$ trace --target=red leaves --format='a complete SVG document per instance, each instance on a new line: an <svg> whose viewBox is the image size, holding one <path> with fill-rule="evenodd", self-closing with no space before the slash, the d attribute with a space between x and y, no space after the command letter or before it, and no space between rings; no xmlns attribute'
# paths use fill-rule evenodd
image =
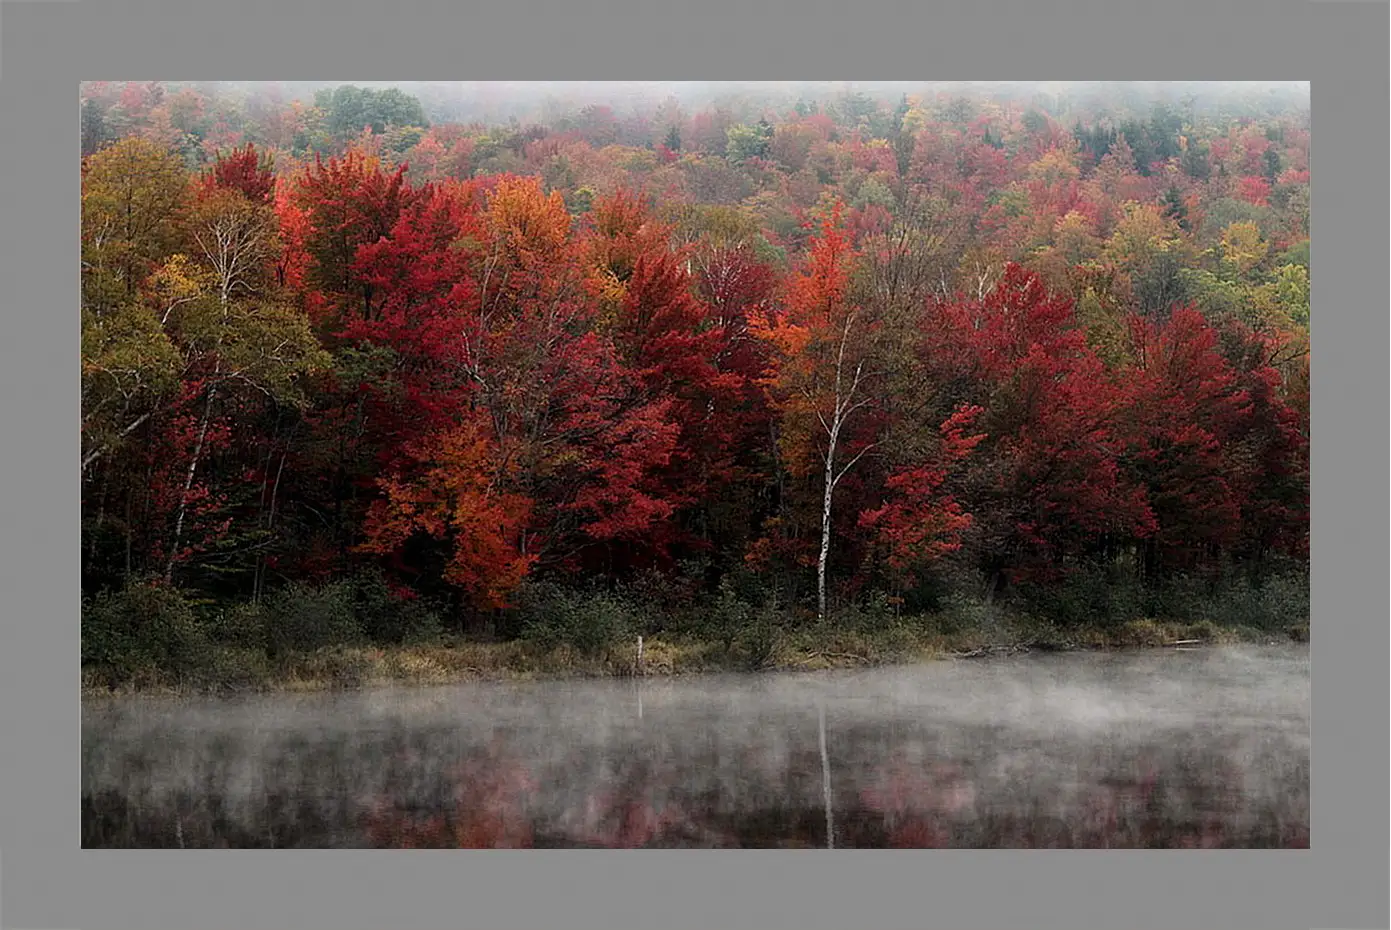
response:
<svg viewBox="0 0 1391 930"><path fill-rule="evenodd" d="M259 153L249 142L244 148L234 150L227 154L218 156L212 169L205 177L204 183L209 186L237 191L254 204L265 205L272 203L275 187L275 178L271 162Z"/></svg>
<svg viewBox="0 0 1391 930"><path fill-rule="evenodd" d="M1047 292L1038 276L1011 264L998 285L981 301L941 306L930 317L925 352L941 378L968 382L985 409L978 421L989 437L969 471L969 508L983 518L981 543L994 553L1009 552L1023 572L1045 577L1056 572L1061 557L1083 554L1101 538L1144 538L1153 526L1142 490L1129 483L1118 459L1122 445L1115 428L1125 398L1072 324L1071 302Z"/></svg>
<svg viewBox="0 0 1391 930"><path fill-rule="evenodd" d="M480 213L466 185L428 190L402 214L390 238L359 248L356 275L383 295L378 317L349 331L397 350L403 363L397 373L422 411L429 465L425 489L411 483L385 485L392 505L374 512L372 551L388 552L402 545L411 530L452 539L454 554L447 580L466 588L487 604L498 604L545 551L563 552L579 544L662 537L656 531L692 493L692 478L669 486L662 477L677 455L683 425L671 417L676 408L689 412L703 391L722 382L709 361L711 335L702 332L703 310L690 295L683 267L651 244L636 202L615 201L598 218L611 243L642 246L619 316L606 334L589 331L579 262L600 252L576 248L563 207L530 179L500 178ZM462 427L448 426L459 415L433 400L447 397L471 410Z"/></svg>
<svg viewBox="0 0 1391 930"><path fill-rule="evenodd" d="M568 441L553 461L565 468L576 487L561 509L584 516L584 534L599 541L638 537L672 514L674 504L661 496L653 475L670 461L680 428L666 418L671 401L643 402L632 374L622 369L608 348L592 335L578 340L572 347L568 365L556 383L556 395L562 406L556 435Z"/></svg>
<svg viewBox="0 0 1391 930"><path fill-rule="evenodd" d="M481 241L484 228L475 208L471 185L449 182L423 190L418 199L402 212L389 236L359 247L352 269L359 281L381 295L378 317L349 326L345 334L391 347L435 386L440 386L440 371L466 365L472 315L477 313L478 291L471 274L476 255L464 244Z"/></svg>
<svg viewBox="0 0 1391 930"><path fill-rule="evenodd" d="M1238 186L1238 196L1249 203L1258 206L1268 206L1268 201L1271 189L1271 184L1266 178L1257 176L1249 176L1240 178Z"/></svg>
<svg viewBox="0 0 1391 930"><path fill-rule="evenodd" d="M979 304L959 304L948 311L950 320L974 334L970 338L987 377L1002 381L1015 374L1026 364L1045 367L1049 376L1056 374L1071 361L1080 361L1083 356L1081 335L1064 327L1072 319L1072 303L1060 295L1048 293L1041 278L1018 264L1008 264L1001 279Z"/></svg>
<svg viewBox="0 0 1391 930"><path fill-rule="evenodd" d="M1126 425L1128 450L1134 476L1144 487L1157 520L1157 544L1182 564L1188 563L1207 546L1231 544L1240 528L1242 500L1239 488L1232 484L1224 450L1250 411L1250 396L1239 387L1234 371L1218 350L1216 333L1197 312L1180 308L1162 327L1134 317L1130 322L1137 367L1126 375L1131 399Z"/></svg>
<svg viewBox="0 0 1391 930"><path fill-rule="evenodd" d="M942 442L939 454L933 461L898 471L886 480L888 501L883 507L862 512L859 525L876 530L881 543L888 549L888 563L896 572L905 573L960 547L960 534L971 525L971 517L951 495L941 491L951 468L968 455L986 436L965 434L984 409L973 405L961 408L941 425Z"/></svg>
<svg viewBox="0 0 1391 930"><path fill-rule="evenodd" d="M669 519L736 475L737 459L751 441L758 415L758 391L750 384L749 369L760 367L744 338L745 301L758 299L759 267L740 255L746 264L714 264L702 255L701 267L728 269L720 307L700 299L691 274L692 258L671 248L668 228L653 221L641 199L622 193L596 203L585 250L603 311L601 331L611 337L625 364L632 370L649 405L649 419L659 409L675 430L668 446L664 431L654 428L642 469L661 505L648 508L648 523L667 521L663 530L650 529L646 545L660 554L682 534ZM598 528L606 534L612 529L606 520Z"/></svg>
<svg viewBox="0 0 1391 930"><path fill-rule="evenodd" d="M359 249L390 235L402 210L417 197L405 180L405 165L389 175L383 171L378 159L352 148L341 159L332 158L326 163L320 158L298 178L294 200L306 217L305 249L312 260L310 267L316 282L335 310L340 324L354 316L369 320L375 313L373 288L353 272Z"/></svg>
<svg viewBox="0 0 1391 930"><path fill-rule="evenodd" d="M191 215L240 199L274 208L276 247L257 259L256 293L304 308L336 360L331 373L295 384L308 414L252 403L234 413L242 449L228 446L213 424L185 505L190 524L182 545L203 545L226 520L217 493L239 482L261 484L259 518L280 507L297 559L341 572L358 544L402 569L443 576L481 606L497 605L533 569L600 565L615 574L701 552L795 572L810 564L861 584L880 559L902 580L953 551L989 570L1044 575L1089 556L1147 549L1158 565L1193 566L1228 553L1301 552L1308 546L1307 358L1297 339L1214 329L1193 311L1127 325L1119 306L1147 255L1138 234L1160 230L1184 266L1217 259L1190 249L1203 209L1230 195L1274 210L1272 231L1300 222L1300 185L1307 184L1307 139L1280 143L1276 162L1259 127L1210 142L1216 180L1136 173L1123 140L1093 168L1055 123L1021 134L1017 114L925 126L918 107L897 148L819 114L779 124L770 149L786 176L725 164L727 116L673 117L655 128L678 127L689 156L626 147L646 131L595 108L575 135L528 131L501 145L459 125L431 128L407 154L413 173L379 160L400 147L378 135L277 185L268 157L250 144L221 154L188 199L184 174L170 180L185 217L137 231L143 243L105 244L113 294L155 305L176 284ZM120 495L148 494L130 519L166 523L190 436L174 402L139 421L165 461L148 476L133 468ZM307 125L296 108L260 119L279 159ZM155 85L126 85L125 115L136 119L173 112ZM1283 308L1300 300L1248 276L1230 290ZM1129 202L1145 205L1134 243L1110 236ZM850 544L817 558L815 522ZM190 384L230 352L207 353L179 376ZM542 178L508 174L454 180L503 162ZM860 208L826 210L827 196L851 190ZM625 147L597 151L579 135L598 143L620 131ZM1085 321L1051 284L1085 299ZM166 336L185 337L183 310L169 318ZM204 138L232 142L232 128L216 125ZM1285 261L1276 248L1248 273ZM1026 257L1046 278L1005 260Z"/></svg>
<svg viewBox="0 0 1391 930"><path fill-rule="evenodd" d="M663 249L640 254L636 257L619 311L615 335L627 354L638 366L645 377L667 383L688 383L708 379L716 374L710 363L720 332L702 331L706 311L692 295L689 274L677 255Z"/></svg>
<svg viewBox="0 0 1391 930"><path fill-rule="evenodd" d="M718 322L726 327L746 328L749 314L765 310L773 298L778 283L773 269L758 259L751 246L742 243L731 247L713 248L700 259L696 276L696 285L700 294L715 311Z"/></svg>
<svg viewBox="0 0 1391 930"><path fill-rule="evenodd" d="M704 466L686 469L682 479L689 492L698 493L703 482L721 477L705 469L721 467L734 450L730 446L738 438L737 408L742 399L747 377L741 372L721 369L720 363L730 348L730 332L710 324L708 308L693 297L690 277L684 264L674 254L664 251L639 256L620 313L618 337L651 395L672 397L674 421L681 425L681 448L677 454L682 463L702 462Z"/></svg>

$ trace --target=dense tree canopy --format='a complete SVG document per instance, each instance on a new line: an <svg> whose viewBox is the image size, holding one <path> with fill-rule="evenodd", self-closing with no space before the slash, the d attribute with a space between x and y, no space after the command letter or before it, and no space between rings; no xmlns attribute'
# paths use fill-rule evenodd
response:
<svg viewBox="0 0 1391 930"><path fill-rule="evenodd" d="M747 97L687 113L677 102L630 112L593 105L528 123L431 121L420 101L400 91L337 87L308 100L148 83L84 85L82 108L83 587L91 593L149 575L213 598L259 598L268 588L375 568L401 595L449 598L465 617L506 609L529 581L624 581L646 572L693 575L703 587L748 578L823 615L868 589L901 596L949 578L1048 586L1089 565L1121 566L1141 579L1308 557L1309 129L1307 109L1233 116L1120 97L1104 107L1050 100L1030 108L982 95L846 96L774 106Z"/></svg>

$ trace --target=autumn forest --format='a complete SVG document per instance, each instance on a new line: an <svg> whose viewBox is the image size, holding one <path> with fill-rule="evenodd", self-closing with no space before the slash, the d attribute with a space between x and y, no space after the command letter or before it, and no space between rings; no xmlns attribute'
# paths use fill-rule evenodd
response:
<svg viewBox="0 0 1391 930"><path fill-rule="evenodd" d="M1077 85L1059 93L925 86L897 92L745 86L703 96L616 102L544 99L503 116L439 88L92 82L81 88L82 663L88 683L246 685L289 673L363 677L365 657L410 645L488 643L538 667L606 661L645 635L652 662L783 664L787 654L886 655L915 646L978 648L1005 639L1068 644L1150 638L1307 635L1309 532L1309 99L1254 90Z"/></svg>

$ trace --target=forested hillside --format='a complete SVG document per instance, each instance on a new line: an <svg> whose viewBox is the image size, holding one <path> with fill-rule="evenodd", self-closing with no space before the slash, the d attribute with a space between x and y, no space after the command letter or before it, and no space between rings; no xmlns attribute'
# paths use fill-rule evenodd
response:
<svg viewBox="0 0 1391 930"><path fill-rule="evenodd" d="M1271 630L1306 624L1309 492L1309 107L1256 96L1162 99L1103 84L1069 96L932 90L885 98L828 88L793 99L748 88L709 103L541 105L507 123L452 123L449 105L390 88L328 87L298 98L274 87L102 82L82 88L82 533L84 664L111 682L180 678L211 665L248 669L328 646L432 641L453 632L594 652L636 634L712 642L764 658L797 630L988 629L1002 610L1056 631L1150 619Z"/></svg>

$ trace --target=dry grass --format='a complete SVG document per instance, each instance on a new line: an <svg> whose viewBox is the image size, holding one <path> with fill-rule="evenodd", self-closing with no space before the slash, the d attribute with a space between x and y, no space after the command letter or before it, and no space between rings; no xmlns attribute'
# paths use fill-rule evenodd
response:
<svg viewBox="0 0 1391 930"><path fill-rule="evenodd" d="M1188 624L1141 619L1108 629L1084 628L1063 631L1043 625L1014 622L991 633L975 629L945 634L928 626L901 625L874 632L815 627L776 634L766 655L759 663L737 648L727 651L715 643L656 637L645 640L642 675L663 677L738 670L809 671L879 666L1042 650L1125 649L1217 644L1270 639L1269 634L1218 627L1210 623ZM392 685L434 686L479 681L631 676L637 674L635 645L612 648L598 655L583 655L567 647L544 649L522 642L482 642L457 639L434 644L388 647L337 647L277 662L264 679L251 686L266 691L304 692ZM84 697L130 692L180 694L212 689L149 681L111 691L89 672L83 671Z"/></svg>

